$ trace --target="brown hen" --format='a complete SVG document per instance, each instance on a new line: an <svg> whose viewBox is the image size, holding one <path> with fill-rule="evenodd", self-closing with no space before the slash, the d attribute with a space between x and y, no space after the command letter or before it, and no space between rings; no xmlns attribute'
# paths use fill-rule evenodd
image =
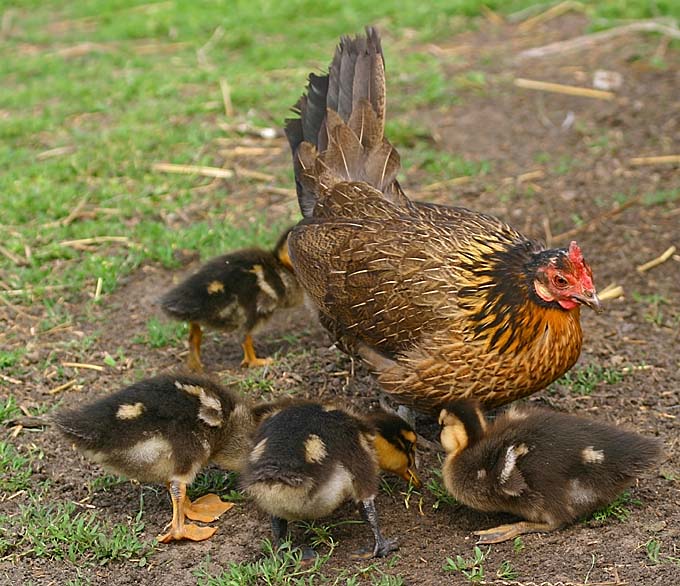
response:
<svg viewBox="0 0 680 586"><path fill-rule="evenodd" d="M294 107L300 118L287 120L286 131L293 154L298 199L304 218L289 236L290 254L298 279L317 307L321 321L345 351L362 357L376 373L383 388L399 402L423 411L435 411L447 400L474 396L488 406L499 405L538 391L566 372L577 360L583 343L578 311L582 303L598 310L600 306L589 267L575 241L567 248L548 250L493 216L465 209L410 201L395 180L400 167L398 153L384 137L385 105L384 63L378 33L370 27L365 37L342 38L327 75L310 74L307 91Z"/></svg>

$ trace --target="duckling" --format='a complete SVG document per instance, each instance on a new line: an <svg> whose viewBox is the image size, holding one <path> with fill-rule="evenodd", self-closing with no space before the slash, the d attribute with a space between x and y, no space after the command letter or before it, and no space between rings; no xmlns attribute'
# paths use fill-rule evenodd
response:
<svg viewBox="0 0 680 586"><path fill-rule="evenodd" d="M443 467L443 477L446 488L461 503L482 511L512 513L526 520L476 532L480 543L498 543L526 533L553 531L608 504L641 473L653 467L661 458L661 445L657 440L585 418L530 406L512 407L488 424L476 401L462 400L447 405L440 413L441 441L447 454Z"/></svg>
<svg viewBox="0 0 680 586"><path fill-rule="evenodd" d="M374 547L361 557L384 557L397 548L396 543L383 537L380 531L374 500L378 489L378 467L396 474L418 486L422 484L414 470L416 435L410 426L399 417L382 411L360 417L340 408L309 402L295 402L273 411L262 421L253 438L253 448L242 474L242 487L260 508L271 515L273 542L278 546L286 534L289 520L309 520L327 516L350 497L358 504L362 517L371 527L374 537Z"/></svg>
<svg viewBox="0 0 680 586"><path fill-rule="evenodd" d="M202 541L212 536L217 528L185 524L185 517L204 522L213 521L233 506L212 493L191 502L186 495L186 488L205 465L211 461L226 469L239 471L244 464L251 447L250 438L256 426L255 410L243 403L234 392L204 377L180 374L165 374L138 382L80 408L60 412L55 419L56 426L88 457L111 471L139 481L166 483L172 500L173 514L169 531L157 537L163 543L184 539Z"/></svg>
<svg viewBox="0 0 680 586"><path fill-rule="evenodd" d="M161 300L161 307L168 316L189 322L189 349L188 366L192 371L203 371L200 355L202 335L201 324L224 331L243 330L245 335L242 345L244 356L241 366L246 367L264 366L271 363L271 358L258 358L253 345L252 334L267 321L277 309L290 308L300 304L303 298L303 293L294 274L288 251L288 229L281 236L271 252L256 248L243 249L212 259L206 263L194 274L165 294Z"/></svg>

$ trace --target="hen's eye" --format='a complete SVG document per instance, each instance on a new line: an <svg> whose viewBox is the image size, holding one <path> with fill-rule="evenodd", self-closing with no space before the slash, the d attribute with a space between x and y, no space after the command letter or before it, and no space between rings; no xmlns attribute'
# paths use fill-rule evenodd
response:
<svg viewBox="0 0 680 586"><path fill-rule="evenodd" d="M563 288L567 287L569 283L568 283L567 279L560 275L556 275L553 280L553 283L559 288Z"/></svg>

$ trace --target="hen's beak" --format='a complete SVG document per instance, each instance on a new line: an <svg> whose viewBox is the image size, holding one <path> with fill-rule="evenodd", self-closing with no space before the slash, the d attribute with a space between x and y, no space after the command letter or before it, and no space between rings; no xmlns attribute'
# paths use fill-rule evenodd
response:
<svg viewBox="0 0 680 586"><path fill-rule="evenodd" d="M572 295L573 299L589 307L598 313L604 310L603 309L599 298L595 290L584 290L582 294L576 294Z"/></svg>

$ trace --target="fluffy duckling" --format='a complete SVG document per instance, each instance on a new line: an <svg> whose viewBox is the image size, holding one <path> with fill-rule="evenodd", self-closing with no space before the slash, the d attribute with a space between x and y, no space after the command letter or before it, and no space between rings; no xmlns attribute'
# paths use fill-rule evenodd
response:
<svg viewBox="0 0 680 586"><path fill-rule="evenodd" d="M161 300L161 307L168 316L189 322L189 349L188 365L191 370L202 371L200 352L202 333L201 325L225 331L242 330L245 334L242 345L244 356L241 366L250 367L262 366L270 363L272 358L258 358L253 345L252 334L270 318L277 309L294 307L303 301L303 293L294 274L288 251L288 229L281 236L271 252L257 248L244 249L212 259L205 264L194 274L165 294Z"/></svg>
<svg viewBox="0 0 680 586"><path fill-rule="evenodd" d="M366 555L383 557L396 549L396 543L383 537L380 531L374 500L378 490L379 468L396 474L420 487L420 482L414 470L416 435L410 426L399 417L381 411L362 418L336 407L309 402L297 402L286 405L263 420L253 438L253 448L242 474L242 487L260 508L271 515L273 540L276 546L286 537L288 520L309 520L327 516L350 497L358 504L363 518L371 527L374 537L374 548Z"/></svg>
<svg viewBox="0 0 680 586"><path fill-rule="evenodd" d="M480 511L512 513L526 520L477 532L480 543L499 543L525 533L555 530L609 503L641 473L654 466L661 458L661 446L657 440L589 419L535 407L512 407L494 421L487 423L477 402L462 400L447 405L440 413L441 441L447 454L443 467L443 478L447 490L460 502Z"/></svg>
<svg viewBox="0 0 680 586"><path fill-rule="evenodd" d="M169 531L157 538L162 542L185 539L201 542L215 534L216 527L202 527L185 523L185 518L206 522L213 521L233 506L211 493L191 502L186 495L186 487L209 461L227 469L240 471L251 448L250 438L256 426L256 412L241 402L235 393L204 377L179 374L166 374L141 381L83 407L59 413L55 419L58 428L89 458L116 473L144 482L166 483L172 500L173 515Z"/></svg>

